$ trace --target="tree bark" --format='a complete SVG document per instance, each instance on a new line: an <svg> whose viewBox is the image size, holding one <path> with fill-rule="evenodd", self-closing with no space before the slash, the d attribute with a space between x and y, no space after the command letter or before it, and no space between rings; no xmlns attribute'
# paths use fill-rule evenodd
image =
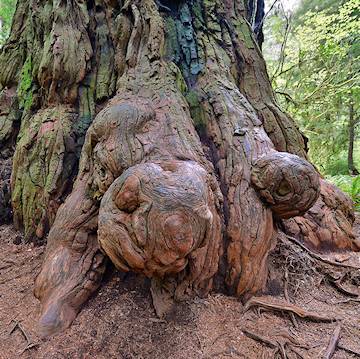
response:
<svg viewBox="0 0 360 359"><path fill-rule="evenodd" d="M320 178L314 167L307 162L304 139L292 119L282 112L276 103L262 56L249 22L256 7L254 2L209 0L167 1L142 0L82 2L20 0L18 4L10 37L0 55L0 79L4 93L14 88L17 107L21 112L20 129L10 112L6 116L7 138L17 138L11 177L12 203L16 227L24 229L27 239L44 239L49 231L44 264L35 284L35 294L41 301L40 329L47 335L67 327L75 317L81 306L100 284L108 257L120 270L140 272L152 278L152 291L155 307L160 314L167 308L167 299L178 300L194 295L205 295L214 289L245 298L265 289L268 269L267 259L280 231L287 231L321 251L323 242L332 249L358 249L352 233L353 212L349 199ZM3 148L10 147L0 138Z"/></svg>

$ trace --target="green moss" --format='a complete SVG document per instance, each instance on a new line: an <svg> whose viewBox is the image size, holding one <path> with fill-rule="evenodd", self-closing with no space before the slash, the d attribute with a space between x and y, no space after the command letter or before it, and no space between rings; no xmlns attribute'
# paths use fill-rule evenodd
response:
<svg viewBox="0 0 360 359"><path fill-rule="evenodd" d="M22 68L20 77L20 81L17 90L19 101L19 107L27 111L31 108L33 102L32 83L33 79L32 78L32 61L31 57L28 57L25 62Z"/></svg>
<svg viewBox="0 0 360 359"><path fill-rule="evenodd" d="M197 92L193 91L189 91L185 96L186 100L188 103L192 119L193 119L195 128L198 130L196 131L202 131L206 129L206 117L202 108Z"/></svg>
<svg viewBox="0 0 360 359"><path fill-rule="evenodd" d="M201 28L205 22L202 11L201 2L198 0L193 3L192 10L194 17L194 27L197 29Z"/></svg>
<svg viewBox="0 0 360 359"><path fill-rule="evenodd" d="M250 49L255 47L254 44L254 40L251 35L251 31L249 27L249 26L243 18L240 18L236 23L237 32L244 42L246 46L246 47Z"/></svg>
<svg viewBox="0 0 360 359"><path fill-rule="evenodd" d="M165 55L168 59L176 63L180 61L180 47L177 38L177 32L175 20L172 17L168 16L165 19L166 38Z"/></svg>

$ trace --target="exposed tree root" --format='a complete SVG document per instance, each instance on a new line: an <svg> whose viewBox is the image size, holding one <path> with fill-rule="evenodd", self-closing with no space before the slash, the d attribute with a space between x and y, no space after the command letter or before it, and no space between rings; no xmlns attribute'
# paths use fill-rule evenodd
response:
<svg viewBox="0 0 360 359"><path fill-rule="evenodd" d="M328 273L327 272L326 278L332 286L342 294L353 297L357 298L359 297L359 293L351 290L343 286L342 283L344 276L343 276L339 278L334 277L332 274Z"/></svg>
<svg viewBox="0 0 360 359"><path fill-rule="evenodd" d="M348 264L340 262L333 261L322 256L316 253L315 253L309 249L296 238L285 234L284 235L283 237L281 234L279 237L282 242L286 244L287 244L285 238L284 240L284 236L288 239L289 240L297 245L307 252L310 256L327 264L328 264L339 267L350 268L360 270L360 267L350 264Z"/></svg>
<svg viewBox="0 0 360 359"><path fill-rule="evenodd" d="M327 359L331 359L333 356L337 348L338 344L340 338L341 326L342 325L338 324L334 331L332 336L330 340L327 348L326 353L324 358Z"/></svg>
<svg viewBox="0 0 360 359"><path fill-rule="evenodd" d="M329 322L336 321L337 318L329 316L319 314L315 312L308 311L296 305L284 302L274 302L268 297L252 297L246 304L244 308L245 311L249 310L252 307L261 307L272 310L279 311L283 311L293 313L302 318L311 320L317 322Z"/></svg>

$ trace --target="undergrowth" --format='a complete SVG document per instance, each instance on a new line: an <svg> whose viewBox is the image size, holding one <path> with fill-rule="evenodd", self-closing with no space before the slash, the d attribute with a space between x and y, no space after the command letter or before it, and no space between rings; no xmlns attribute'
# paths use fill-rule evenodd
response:
<svg viewBox="0 0 360 359"><path fill-rule="evenodd" d="M334 184L350 196L354 203L355 209L356 211L360 211L360 176L340 175L337 175L333 176L328 176L327 179L328 180Z"/></svg>

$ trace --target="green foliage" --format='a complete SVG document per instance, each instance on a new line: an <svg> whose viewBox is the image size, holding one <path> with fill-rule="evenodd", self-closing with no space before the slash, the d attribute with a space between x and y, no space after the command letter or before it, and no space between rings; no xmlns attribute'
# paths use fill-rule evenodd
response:
<svg viewBox="0 0 360 359"><path fill-rule="evenodd" d="M315 1L303 0L302 4L296 13L294 19L279 8L269 20L267 25L265 38L270 37L265 54L274 89L282 106L295 118L301 129L309 139L310 155L313 162L325 173L331 172L335 162L343 161L347 158L349 114L350 103L355 104L355 120L359 121L360 110L359 106L360 94L360 13L359 0L335 1L331 0L323 1ZM356 148L359 142L359 124L356 128Z"/></svg>
<svg viewBox="0 0 360 359"><path fill-rule="evenodd" d="M356 211L360 211L360 176L355 176L355 177L347 175L338 175L336 176L331 176L327 177L327 179L349 195L353 201L355 206Z"/></svg>
<svg viewBox="0 0 360 359"><path fill-rule="evenodd" d="M0 47L5 41L9 34L11 26L12 19L16 6L16 0L0 0Z"/></svg>

